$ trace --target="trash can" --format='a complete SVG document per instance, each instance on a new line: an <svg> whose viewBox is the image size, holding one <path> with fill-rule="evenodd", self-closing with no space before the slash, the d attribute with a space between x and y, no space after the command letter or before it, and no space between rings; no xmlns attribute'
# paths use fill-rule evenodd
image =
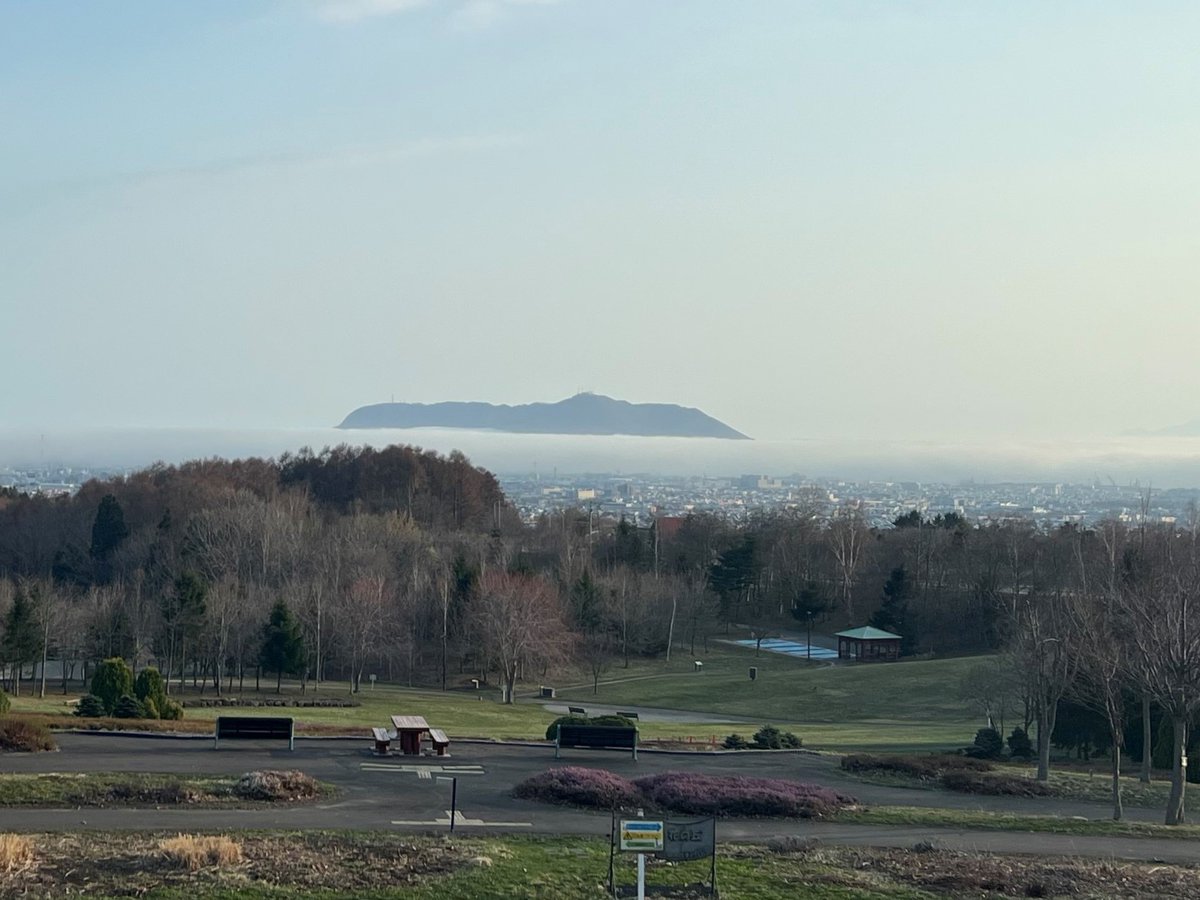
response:
<svg viewBox="0 0 1200 900"><path fill-rule="evenodd" d="M749 667L749 677L751 681L755 681L757 677L757 671L758 671L757 667Z"/></svg>

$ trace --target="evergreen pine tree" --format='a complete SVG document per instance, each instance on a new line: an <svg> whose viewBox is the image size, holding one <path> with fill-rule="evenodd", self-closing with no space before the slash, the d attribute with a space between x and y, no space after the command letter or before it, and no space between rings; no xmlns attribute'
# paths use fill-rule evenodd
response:
<svg viewBox="0 0 1200 900"><path fill-rule="evenodd" d="M901 636L901 653L905 656L914 650L916 642L915 628L908 611L908 600L911 594L912 586L904 566L902 565L892 570L883 589L883 597L881 605L871 618L869 624L873 627L888 631Z"/></svg>
<svg viewBox="0 0 1200 900"><path fill-rule="evenodd" d="M271 610L269 618L263 629L263 641L260 651L260 662L264 669L277 672L277 693L281 693L282 674L291 674L298 671L303 662L304 656L303 641L299 626L288 607L283 600L277 600Z"/></svg>

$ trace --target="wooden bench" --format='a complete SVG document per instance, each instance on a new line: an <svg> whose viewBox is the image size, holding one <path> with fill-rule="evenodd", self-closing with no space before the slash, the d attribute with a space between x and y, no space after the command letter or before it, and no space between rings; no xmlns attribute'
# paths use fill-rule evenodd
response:
<svg viewBox="0 0 1200 900"><path fill-rule="evenodd" d="M373 727L372 731L374 743L374 750L376 754L385 756L390 754L390 744L393 737L385 728Z"/></svg>
<svg viewBox="0 0 1200 900"><path fill-rule="evenodd" d="M618 712L617 715L635 721L639 721L639 716L637 712Z"/></svg>
<svg viewBox="0 0 1200 900"><path fill-rule="evenodd" d="M235 716L220 716L216 718L213 749L217 749L220 739L249 739L253 740L284 739L288 741L290 750L294 750L294 719L289 717Z"/></svg>
<svg viewBox="0 0 1200 900"><path fill-rule="evenodd" d="M586 716L587 714L585 708L570 706L568 708L569 714L573 715Z"/></svg>
<svg viewBox="0 0 1200 900"><path fill-rule="evenodd" d="M637 728L606 726L578 725L559 724L557 729L555 758L559 758L562 747L602 749L632 750L633 759L637 760L637 746L638 732Z"/></svg>
<svg viewBox="0 0 1200 900"><path fill-rule="evenodd" d="M428 733L436 755L440 757L448 756L449 739L444 732L439 729L430 728Z"/></svg>

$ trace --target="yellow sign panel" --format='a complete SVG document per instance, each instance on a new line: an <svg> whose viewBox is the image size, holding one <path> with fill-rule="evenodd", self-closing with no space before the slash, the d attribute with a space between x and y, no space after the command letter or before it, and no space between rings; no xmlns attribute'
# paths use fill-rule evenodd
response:
<svg viewBox="0 0 1200 900"><path fill-rule="evenodd" d="M664 821L634 820L621 820L619 832L619 846L622 851L657 852L662 850L664 845Z"/></svg>

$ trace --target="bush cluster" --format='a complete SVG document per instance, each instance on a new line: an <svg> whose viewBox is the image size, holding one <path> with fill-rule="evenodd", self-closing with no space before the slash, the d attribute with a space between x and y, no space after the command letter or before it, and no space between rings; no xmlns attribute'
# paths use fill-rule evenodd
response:
<svg viewBox="0 0 1200 900"><path fill-rule="evenodd" d="M798 749L802 747L802 739L791 732L781 732L777 727L768 724L759 729L750 741L736 733L728 735L724 740L723 747L731 750L762 749L776 750L783 749Z"/></svg>
<svg viewBox="0 0 1200 900"><path fill-rule="evenodd" d="M966 771L946 772L941 779L942 786L949 790L959 792L984 795L1034 797L1047 796L1052 793L1046 784L1025 777L999 774L983 774Z"/></svg>
<svg viewBox="0 0 1200 900"><path fill-rule="evenodd" d="M940 785L948 790L982 795L1045 796L1051 793L1044 784L1024 777L997 773L993 764L981 759L946 754L921 756L912 755L882 756L865 754L843 756L840 767L846 771L856 773L880 772L901 775Z"/></svg>
<svg viewBox="0 0 1200 900"><path fill-rule="evenodd" d="M854 802L852 798L825 787L781 779L772 779L743 776L722 776L693 773L664 773L636 779L634 783L650 805L681 813L700 815L820 818Z"/></svg>
<svg viewBox="0 0 1200 900"><path fill-rule="evenodd" d="M56 750L56 744L48 728L44 725L31 722L22 718L6 716L0 719L0 751L11 752L39 752Z"/></svg>
<svg viewBox="0 0 1200 900"><path fill-rule="evenodd" d="M576 767L566 767L546 771L519 784L512 793L519 798L596 808L615 808L650 807L683 814L727 816L819 818L855 802L853 798L824 787L781 779L709 775L690 773L662 773L630 781L608 771Z"/></svg>
<svg viewBox="0 0 1200 900"><path fill-rule="evenodd" d="M581 725L634 728L633 722L628 718L613 714L592 717L573 715L567 715L556 718L546 729L546 739L552 741L556 740L559 725Z"/></svg>
<svg viewBox="0 0 1200 900"><path fill-rule="evenodd" d="M901 775L924 781L938 781L946 772L990 772L995 768L990 762L962 756L937 754L884 756L868 754L855 754L842 757L840 765L843 770L855 773L885 773Z"/></svg>
<svg viewBox="0 0 1200 900"><path fill-rule="evenodd" d="M244 799L272 801L295 801L315 798L321 793L320 782L303 772L296 770L279 771L275 770L260 770L246 773L240 777L233 790L236 795Z"/></svg>
<svg viewBox="0 0 1200 900"><path fill-rule="evenodd" d="M183 718L183 707L167 696L165 683L155 667L147 667L134 679L131 670L123 658L115 657L102 662L92 679L91 692L80 699L75 710L75 716L91 718L110 717L125 719L159 719L178 720Z"/></svg>
<svg viewBox="0 0 1200 900"><path fill-rule="evenodd" d="M607 809L617 807L634 806L640 802L640 794L631 782L608 771L579 767L563 767L545 771L522 782L513 791L515 797L544 802Z"/></svg>

